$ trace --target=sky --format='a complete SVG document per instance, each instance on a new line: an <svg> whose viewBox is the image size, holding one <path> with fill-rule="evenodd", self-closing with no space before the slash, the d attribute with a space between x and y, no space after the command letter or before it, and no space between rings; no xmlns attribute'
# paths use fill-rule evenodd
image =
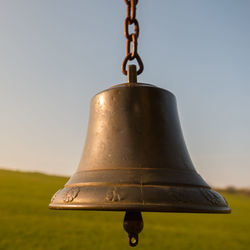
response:
<svg viewBox="0 0 250 250"><path fill-rule="evenodd" d="M87 130L90 100L96 93L116 84L126 82L126 77L120 72L120 66L125 54L125 38L123 34L123 22L126 15L126 6L123 0L111 0L107 1L65 0L0 0L0 166L4 168L27 171L37 171L52 174L71 176L76 170L82 151ZM140 36L138 42L138 49L145 66L144 73L137 77L139 82L150 83L169 90L176 95L181 124L187 146L196 169L210 185L218 187L233 185L237 187L250 187L250 28L250 0L157 0L140 0L137 9L137 16L140 26Z"/></svg>

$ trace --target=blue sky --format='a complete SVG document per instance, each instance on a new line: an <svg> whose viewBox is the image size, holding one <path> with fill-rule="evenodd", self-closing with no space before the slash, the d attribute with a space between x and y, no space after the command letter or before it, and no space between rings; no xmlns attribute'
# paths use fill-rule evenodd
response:
<svg viewBox="0 0 250 250"><path fill-rule="evenodd" d="M87 128L90 100L94 94L113 85L127 81L119 69L125 54L125 39L123 35L123 23L126 13L125 1L45 0L36 1L28 0L1 0L0 5L0 138L0 166L12 169L38 171L55 174L70 175L76 170L83 147ZM185 139L191 156L197 170L209 184L216 186L234 185L240 187L250 186L250 83L250 0L185 0L159 1L139 0L137 15L140 25L139 52L144 62L145 68L144 73L138 77L138 81L157 85L174 93L177 99L180 118Z"/></svg>

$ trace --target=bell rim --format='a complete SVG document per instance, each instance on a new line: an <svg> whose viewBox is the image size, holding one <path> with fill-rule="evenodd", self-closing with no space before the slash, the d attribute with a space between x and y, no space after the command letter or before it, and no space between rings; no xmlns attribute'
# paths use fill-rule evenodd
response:
<svg viewBox="0 0 250 250"><path fill-rule="evenodd" d="M224 197L220 194L210 188L192 186L194 187L180 186L149 186L145 185L140 187L138 186L123 186L116 185L98 186L92 185L94 186L74 186L68 187L66 185L63 189L59 189L53 196L49 205L49 208L63 210L93 210L116 211L130 211L169 212L196 213L230 213L231 211Z"/></svg>
<svg viewBox="0 0 250 250"><path fill-rule="evenodd" d="M182 208L184 207L178 206L171 206L156 204L148 204L144 205L138 204L126 204L126 208L124 208L124 205L120 204L121 205L115 204L87 204L75 205L71 204L71 205L49 204L48 208L55 210L74 210L97 211L121 211L119 212L125 211L129 211L152 212L158 212L181 213L194 213L217 214L230 214L232 210L228 207L205 207L207 206L201 207L197 207L193 206Z"/></svg>

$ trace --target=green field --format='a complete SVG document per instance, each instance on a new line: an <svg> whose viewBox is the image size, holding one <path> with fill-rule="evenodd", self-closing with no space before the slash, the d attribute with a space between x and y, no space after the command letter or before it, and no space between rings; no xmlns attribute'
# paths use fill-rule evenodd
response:
<svg viewBox="0 0 250 250"><path fill-rule="evenodd" d="M35 249L50 249L54 250L61 249L99 249L115 250L132 249L128 246L127 235L123 229L122 224L124 212L61 211L48 210L48 204L52 195L66 183L66 178L50 176L34 173L28 173L0 170L0 250L15 249ZM171 250L194 249L200 250L205 249L231 250L250 249L250 197L238 194L224 194L232 210L232 214L226 215L185 214L165 213L143 213L144 223L144 229L140 236L139 246L134 249L167 249Z"/></svg>

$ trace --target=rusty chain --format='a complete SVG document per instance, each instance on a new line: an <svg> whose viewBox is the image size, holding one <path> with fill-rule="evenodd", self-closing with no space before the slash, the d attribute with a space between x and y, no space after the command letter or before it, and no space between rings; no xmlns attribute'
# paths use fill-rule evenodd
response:
<svg viewBox="0 0 250 250"><path fill-rule="evenodd" d="M137 51L138 45L137 41L139 36L139 24L136 18L136 4L137 6L139 0L124 0L124 1L127 5L127 16L124 22L124 34L127 40L126 45L126 56L123 61L122 64L121 69L123 74L127 76L127 65L128 61L131 61L135 59L137 60L139 67L137 74L138 75L142 73L144 68L143 63ZM134 25L134 33L130 34L129 33L129 27L130 25ZM132 45L132 52L131 49L131 43Z"/></svg>

